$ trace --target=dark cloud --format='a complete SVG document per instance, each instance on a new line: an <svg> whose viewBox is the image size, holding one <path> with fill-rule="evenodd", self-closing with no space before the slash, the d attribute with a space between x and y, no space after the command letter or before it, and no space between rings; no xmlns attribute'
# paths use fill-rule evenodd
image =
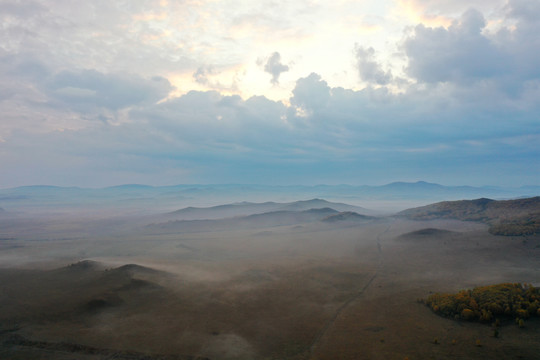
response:
<svg viewBox="0 0 540 360"><path fill-rule="evenodd" d="M281 56L278 52L274 52L267 60L264 66L264 71L272 75L271 83L278 84L280 75L284 72L286 72L289 70L289 66L285 65L281 63Z"/></svg>
<svg viewBox="0 0 540 360"><path fill-rule="evenodd" d="M367 48L356 45L355 54L357 62L357 66L360 78L364 81L370 83L374 83L380 85L385 85L389 84L392 80L392 76L391 71L384 71L381 65L376 61L375 54L375 50L371 47Z"/></svg>

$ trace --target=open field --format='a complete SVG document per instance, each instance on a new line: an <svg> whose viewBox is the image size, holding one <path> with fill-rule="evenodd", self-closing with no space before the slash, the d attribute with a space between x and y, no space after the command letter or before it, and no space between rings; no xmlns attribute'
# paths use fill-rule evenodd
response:
<svg viewBox="0 0 540 360"><path fill-rule="evenodd" d="M4 217L0 219L0 358L15 359L270 359L531 359L540 358L540 323L530 319L523 330L511 324L501 328L499 338L492 338L489 325L450 320L437 316L416 300L437 291L450 292L465 288L502 282L526 282L538 285L540 277L540 236L505 237L491 235L484 224L454 220L429 220L415 221L394 217L346 219L342 221L319 221L303 213L293 224L282 221L282 214L272 213L249 228L241 219L209 221L201 228L188 221L171 224L170 216L94 216Z"/></svg>

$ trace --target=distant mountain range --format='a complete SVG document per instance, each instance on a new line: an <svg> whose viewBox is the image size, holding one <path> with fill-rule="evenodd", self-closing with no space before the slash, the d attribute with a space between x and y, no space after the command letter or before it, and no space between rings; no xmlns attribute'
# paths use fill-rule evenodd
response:
<svg viewBox="0 0 540 360"><path fill-rule="evenodd" d="M259 207L265 211L287 210L283 205L302 199L313 199L322 198L341 203L363 204L361 202L373 202L418 201L426 203L440 201L482 198L503 199L513 199L523 197L531 197L540 195L540 186L531 186L511 188L495 187L447 186L421 181L416 182L396 182L380 186L325 185L309 186L278 186L231 184L198 185L194 184L155 187L146 185L131 184L102 188L89 188L42 186L27 186L5 189L0 189L0 206L8 212L21 211L46 211L50 208L72 210L77 208L94 209L112 208L124 211L138 211L146 213L155 213L161 211L171 211L182 207L208 207L220 204L230 204L221 209L214 209L215 214L220 211L243 214L243 209ZM296 204L301 209L328 206L323 204L315 206ZM186 218L190 213L197 214L198 208L182 211ZM340 211L356 211L359 209L334 208ZM247 203L235 203L243 200Z"/></svg>
<svg viewBox="0 0 540 360"><path fill-rule="evenodd" d="M297 192L302 195L314 193L323 195L334 194L361 196L373 196L377 198L414 198L447 195L465 197L472 195L486 194L482 197L490 197L495 198L509 196L515 197L520 196L527 197L540 195L540 185L536 185L517 187L508 187L486 186L477 187L471 186L448 186L422 181L415 182L395 182L379 186L361 185L357 186L351 185L322 185L308 186L298 185L282 186L239 184L188 184L168 186L153 186L137 184L130 184L101 188L62 187L41 185L0 189L0 201L3 197L45 193L54 194L112 194L116 193L147 194L166 194L181 193L187 196L227 192L253 194L257 193L266 194L285 194L293 192Z"/></svg>

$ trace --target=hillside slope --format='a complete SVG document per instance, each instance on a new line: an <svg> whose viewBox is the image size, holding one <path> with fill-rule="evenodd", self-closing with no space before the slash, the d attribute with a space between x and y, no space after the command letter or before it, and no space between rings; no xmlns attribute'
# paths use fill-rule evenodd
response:
<svg viewBox="0 0 540 360"><path fill-rule="evenodd" d="M466 221L476 221L483 222L490 225L490 232L497 235L525 235L540 234L540 197L534 197L521 199L498 201L484 198L472 200L450 201L441 202L421 207L404 210L396 215L402 217L414 220L447 219L454 219Z"/></svg>
<svg viewBox="0 0 540 360"><path fill-rule="evenodd" d="M159 233L191 233L213 231L219 231L243 229L252 229L269 227L293 225L318 221L329 216L340 213L338 211L328 207L319 209L312 209L301 211L275 211L259 214L220 219L194 220L178 220L161 223L155 223L149 224L144 228L152 234Z"/></svg>

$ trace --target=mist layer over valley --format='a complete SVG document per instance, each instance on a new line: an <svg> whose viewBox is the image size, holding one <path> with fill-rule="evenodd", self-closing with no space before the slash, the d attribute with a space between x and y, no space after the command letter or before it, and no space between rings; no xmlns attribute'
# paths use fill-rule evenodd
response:
<svg viewBox="0 0 540 360"><path fill-rule="evenodd" d="M489 325L439 317L417 300L435 292L450 292L503 282L540 284L540 236L536 226L540 212L540 201L533 189L467 189L472 197L462 196L464 189L419 190L427 183L401 184L381 190L340 187L259 188L235 186L200 186L161 188L131 186L103 189L54 188L21 188L0 190L0 359L372 359L539 358L540 321L532 317L523 328L507 323L494 338ZM440 202L445 200L518 197L524 195L530 198L504 201L488 199ZM424 207L405 210L407 205Z"/></svg>

